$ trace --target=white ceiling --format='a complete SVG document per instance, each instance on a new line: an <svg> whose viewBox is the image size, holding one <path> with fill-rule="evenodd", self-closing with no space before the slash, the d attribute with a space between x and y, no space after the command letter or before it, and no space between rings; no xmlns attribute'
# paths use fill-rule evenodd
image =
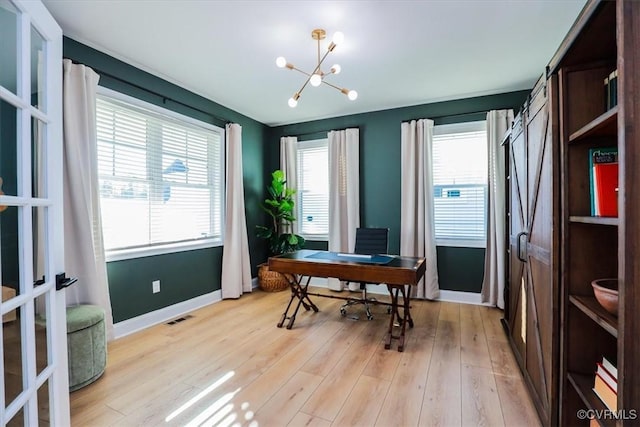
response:
<svg viewBox="0 0 640 427"><path fill-rule="evenodd" d="M531 88L544 69L582 8L586 0L477 0L333 1L95 0L42 0L62 27L65 35L183 87L267 125L277 125L427 103ZM325 85L305 88L296 109L288 107L287 101L302 85L307 77L296 72L275 67L275 57L282 56L308 73L316 66L317 46L310 33L315 28L325 28L329 40L335 31L343 31L346 40L327 57L323 72L336 62L342 66L341 74L326 78L330 83L359 91L358 99L352 102L336 90Z"/></svg>

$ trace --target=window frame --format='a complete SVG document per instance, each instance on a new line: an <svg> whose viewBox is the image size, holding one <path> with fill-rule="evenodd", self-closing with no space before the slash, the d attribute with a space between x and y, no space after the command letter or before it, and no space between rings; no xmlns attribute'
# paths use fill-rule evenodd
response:
<svg viewBox="0 0 640 427"><path fill-rule="evenodd" d="M97 89L97 96L102 97L129 104L135 108L146 110L153 114L164 116L171 120L176 120L184 123L202 128L208 131L217 132L220 136L220 142L219 159L213 158L214 166L219 165L220 193L217 195L220 199L220 234L216 236L186 241L178 241L154 244L142 247L134 247L105 250L105 256L106 262L125 260L151 256L223 246L224 241L226 204L225 195L225 165L225 129L176 112L147 102L142 100L99 85ZM158 154L154 148L152 155Z"/></svg>
<svg viewBox="0 0 640 427"><path fill-rule="evenodd" d="M299 151L302 149L308 149L322 147L326 148L327 152L327 181L328 179L328 173L329 163L328 154L328 137L323 138L319 138L297 142L296 151L296 172L298 175L297 180L298 186L296 194L296 233L310 241L329 241L329 224L327 219L327 230L326 233L320 234L313 234L303 233L301 225L302 209L302 192L300 189L300 165L298 161ZM327 194L327 217L328 219L328 210L329 194Z"/></svg>
<svg viewBox="0 0 640 427"><path fill-rule="evenodd" d="M488 203L488 163L486 164L487 172L487 181L484 185L484 237L481 239L460 239L437 237L437 230L435 235L436 246L447 247L474 248L486 248L486 236L488 225L487 211ZM486 135L487 126L485 119L465 122L437 125L433 126L433 137L468 132L477 132L484 131ZM462 184L458 187L468 186L472 184ZM486 141L485 147L488 148L488 141ZM434 222L436 213L434 207ZM435 203L435 190L434 192L434 205ZM433 148L435 152L435 145Z"/></svg>

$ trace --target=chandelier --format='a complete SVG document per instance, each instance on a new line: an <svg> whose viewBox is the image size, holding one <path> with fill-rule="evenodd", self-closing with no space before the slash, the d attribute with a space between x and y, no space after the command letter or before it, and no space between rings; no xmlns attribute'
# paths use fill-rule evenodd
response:
<svg viewBox="0 0 640 427"><path fill-rule="evenodd" d="M345 95L352 101L358 97L357 91L339 87L326 81L325 77L332 74L339 74L341 70L340 65L336 64L332 66L328 72L323 72L321 66L328 54L334 50L336 46L344 40L344 36L342 32L336 32L333 37L332 40L322 58L321 53L320 41L326 38L326 33L324 29L314 29L311 34L313 39L317 41L317 64L314 70L310 74L304 71L299 69L289 62L282 56L276 59L276 65L280 68L286 68L297 71L307 76L306 80L302 86L288 101L288 105L292 108L296 107L302 92L309 83L315 87L319 86L323 83L338 90Z"/></svg>

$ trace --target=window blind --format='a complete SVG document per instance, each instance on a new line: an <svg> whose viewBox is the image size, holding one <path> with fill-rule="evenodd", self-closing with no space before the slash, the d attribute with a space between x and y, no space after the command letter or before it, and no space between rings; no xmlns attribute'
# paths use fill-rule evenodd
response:
<svg viewBox="0 0 640 427"><path fill-rule="evenodd" d="M487 149L486 130L477 128L484 128L484 121L471 126L448 126L438 132L434 132L433 149L434 205L436 242L441 245L484 246L486 233L487 173Z"/></svg>
<svg viewBox="0 0 640 427"><path fill-rule="evenodd" d="M99 94L96 107L98 150L98 165L104 242L106 251L123 250L206 240L220 240L222 229L223 162L222 152L223 130L209 125L198 125L196 121L176 114L164 114Z"/></svg>
<svg viewBox="0 0 640 427"><path fill-rule="evenodd" d="M324 140L303 141L298 143L297 158L298 182L297 199L298 203L297 210L298 227L299 233L307 238L316 239L328 239L328 209L329 205L328 172L328 141Z"/></svg>

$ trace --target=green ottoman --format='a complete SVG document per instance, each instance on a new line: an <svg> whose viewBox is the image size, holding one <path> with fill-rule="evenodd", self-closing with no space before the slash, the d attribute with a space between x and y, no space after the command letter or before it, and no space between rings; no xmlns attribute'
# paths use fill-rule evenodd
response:
<svg viewBox="0 0 640 427"><path fill-rule="evenodd" d="M106 366L106 332L104 318L104 310L100 307L92 305L69 306L66 311L67 319L67 340L68 352L69 386L70 391L75 391L93 382L103 374Z"/></svg>

